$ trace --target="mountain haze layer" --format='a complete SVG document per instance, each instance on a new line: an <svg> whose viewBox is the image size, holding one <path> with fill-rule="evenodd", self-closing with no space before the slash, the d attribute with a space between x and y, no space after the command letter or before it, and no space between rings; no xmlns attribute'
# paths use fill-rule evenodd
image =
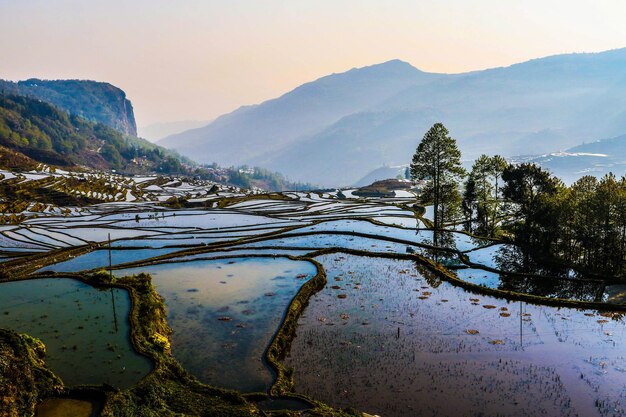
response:
<svg viewBox="0 0 626 417"><path fill-rule="evenodd" d="M407 164L425 131L435 122L442 121L458 141L465 158L473 158L482 153L500 153L506 156L541 154L569 148L589 139L618 136L626 131L626 48L601 53L561 55L538 59L510 66L454 75L426 73L398 60L328 76L304 85L280 97L255 106L243 107L203 127L166 138L160 143L203 162L260 165L283 173L294 179L305 179L323 185L345 185L353 183L371 171L382 166Z"/></svg>
<svg viewBox="0 0 626 417"><path fill-rule="evenodd" d="M161 145L173 148L187 155L193 155L202 162L218 162L222 164L232 164L249 163L255 160L264 160L264 155L283 150L287 146L316 133L338 121L345 116L363 111L373 104L386 99L412 85L428 83L441 76L422 72L404 62L396 60L369 67L351 70L344 73L330 75L303 85L276 99L269 100L259 105L243 107L229 114L220 117L208 126L173 135L160 141Z"/></svg>
<svg viewBox="0 0 626 417"><path fill-rule="evenodd" d="M153 142L157 142L167 137L181 132L206 126L212 121L208 120L185 120L183 121L156 123L141 127L138 128L138 135L141 137Z"/></svg>
<svg viewBox="0 0 626 417"><path fill-rule="evenodd" d="M558 152L521 159L525 161L537 163L568 183L572 183L584 175L593 175L599 177L611 172L618 176L626 175L626 135L586 143L570 148L563 152Z"/></svg>

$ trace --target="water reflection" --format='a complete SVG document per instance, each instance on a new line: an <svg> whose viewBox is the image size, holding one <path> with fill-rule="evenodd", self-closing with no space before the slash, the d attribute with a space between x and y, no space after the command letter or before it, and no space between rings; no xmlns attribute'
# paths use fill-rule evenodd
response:
<svg viewBox="0 0 626 417"><path fill-rule="evenodd" d="M146 272L153 275L153 283L166 302L168 322L173 329L172 342L172 353L187 370L204 382L217 386L245 391L262 391L268 388L272 381L272 375L263 361L263 354L273 335L277 330L286 308L302 284L315 275L316 270L312 263L281 258L240 258L233 259L172 263L119 271L124 274Z"/></svg>
<svg viewBox="0 0 626 417"><path fill-rule="evenodd" d="M602 302L610 301L611 297L604 282L588 277L563 266L543 262L532 253L512 244L498 244L465 253L471 263L489 268L485 270L479 268L459 269L455 271L458 277L464 280L491 288L530 294L553 298L558 298L585 301ZM612 297L613 302L619 297Z"/></svg>
<svg viewBox="0 0 626 417"><path fill-rule="evenodd" d="M0 327L7 328L39 338L45 343L47 351L46 361L53 371L58 374L66 385L106 383L121 388L130 387L151 370L151 362L134 351L130 341L130 328L128 317L130 310L130 299L127 292L121 289L99 290L76 280L64 278L55 278L1 283L0 288ZM119 320L115 321L111 296L115 296L116 310Z"/></svg>
<svg viewBox="0 0 626 417"><path fill-rule="evenodd" d="M298 331L286 363L295 369L296 391L324 400L337 407L351 406L369 413L393 417L409 416L510 415L620 415L626 412L626 375L623 362L623 344L626 337L626 329L619 315L592 311L531 305L470 293L426 274L411 262L336 254L317 258L327 270L328 285L312 298L299 323Z"/></svg>

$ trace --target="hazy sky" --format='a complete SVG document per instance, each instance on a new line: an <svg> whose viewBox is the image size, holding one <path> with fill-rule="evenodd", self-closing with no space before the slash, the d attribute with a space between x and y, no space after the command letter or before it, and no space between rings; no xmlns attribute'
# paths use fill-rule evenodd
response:
<svg viewBox="0 0 626 417"><path fill-rule="evenodd" d="M166 121L212 118L244 104L252 104L281 94L303 83L327 74L399 58L425 71L458 72L507 65L532 58L567 52L598 51L626 46L626 2L622 0L381 0L136 0L0 0L0 78L16 80L34 77L51 79L76 78L107 81L124 89L134 105L139 126Z"/></svg>

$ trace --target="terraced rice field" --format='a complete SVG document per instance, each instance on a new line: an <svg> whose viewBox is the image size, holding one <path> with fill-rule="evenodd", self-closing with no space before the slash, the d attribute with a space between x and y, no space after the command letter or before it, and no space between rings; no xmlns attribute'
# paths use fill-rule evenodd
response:
<svg viewBox="0 0 626 417"><path fill-rule="evenodd" d="M24 281L0 283L0 325L41 338L49 349L48 362L68 385L108 383L124 389L151 371L151 363L134 351L130 340L128 295L122 290L99 290L70 278L111 266L116 276L149 272L156 288L165 301L174 357L197 378L212 385L248 392L269 391L277 378L276 368L270 366L265 352L276 337L289 337L290 349L280 355L281 364L294 369L294 391L337 407L350 407L384 416L433 415L626 415L626 365L623 348L626 335L620 289L581 279L573 271L528 270L516 263L517 248L474 237L454 230L436 237L412 209L412 196L383 199L337 199L337 193L290 193L268 196L243 195L237 190L222 190L209 196L203 193L205 185L175 183L158 185L136 179L131 188L138 198L33 216L17 224L0 226L0 252L7 268L22 268ZM305 304L292 335L283 326L287 310L305 283L322 281L327 280ZM199 208L173 209L157 204L174 195L202 195ZM53 253L52 261L40 266L34 260L46 253ZM554 306L556 298L575 302L568 307ZM545 296L545 303L525 295Z"/></svg>

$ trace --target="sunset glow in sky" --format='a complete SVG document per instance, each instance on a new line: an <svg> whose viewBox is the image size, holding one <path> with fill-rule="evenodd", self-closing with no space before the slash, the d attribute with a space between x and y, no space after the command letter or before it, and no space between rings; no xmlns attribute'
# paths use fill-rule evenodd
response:
<svg viewBox="0 0 626 417"><path fill-rule="evenodd" d="M390 0L176 0L0 0L0 78L15 80L36 77L49 79L68 78L92 79L109 82L125 90L134 104L139 126L168 121L212 118L246 104L253 104L279 95L303 83L328 74L399 58L425 71L454 73L510 64L547 55L570 52L590 52L626 47L626 3L622 0L525 0L430 0L412 1Z"/></svg>

